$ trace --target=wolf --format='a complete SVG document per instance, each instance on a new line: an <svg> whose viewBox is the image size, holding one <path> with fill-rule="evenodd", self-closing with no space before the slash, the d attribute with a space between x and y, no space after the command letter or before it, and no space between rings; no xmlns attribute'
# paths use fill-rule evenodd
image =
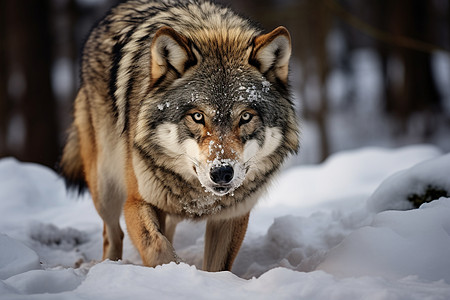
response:
<svg viewBox="0 0 450 300"><path fill-rule="evenodd" d="M91 32L84 46L81 64L81 84L74 103L74 120L69 130L60 165L69 187L89 188L97 212L103 220L103 259L121 260L124 234L118 221L123 211L129 236L147 267L181 261L173 249L172 241L177 223L183 219L206 220L205 243L203 269L209 271L230 270L244 238L251 210L287 157L297 152L299 145L297 120L288 81L291 40L287 29L279 27L270 32L265 32L248 19L240 16L228 8L206 1L189 0L175 1L130 0L113 7Z"/></svg>

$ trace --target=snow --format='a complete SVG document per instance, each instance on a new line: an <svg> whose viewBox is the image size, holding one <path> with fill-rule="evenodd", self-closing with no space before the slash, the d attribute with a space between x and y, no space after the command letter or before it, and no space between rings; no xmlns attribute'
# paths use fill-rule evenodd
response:
<svg viewBox="0 0 450 300"><path fill-rule="evenodd" d="M450 154L443 155L436 147L428 145L416 145L397 149L367 148L337 153L320 165L298 166L284 170L266 195L252 212L248 231L232 272L209 273L199 270L202 258L204 223L182 222L177 229L173 245L184 262L149 268L141 266L140 258L126 236L124 243L124 261L100 261L102 249L102 224L87 193L80 198L66 194L62 179L45 167L8 158L0 159L0 299L144 299L151 298L174 299L414 299L450 299L450 192L414 210L407 199L412 195L425 193L429 187L450 191Z"/></svg>
<svg viewBox="0 0 450 300"><path fill-rule="evenodd" d="M444 280L446 283L450 283L450 257L448 253L450 249L450 198L442 198L429 204L422 205L420 209L407 211L400 213L396 211L387 211L377 214L371 224L353 232L338 246L329 252L324 262L317 268L338 276L382 276L389 279L398 279L413 275L423 280L432 281Z"/></svg>
<svg viewBox="0 0 450 300"><path fill-rule="evenodd" d="M0 253L2 254L0 258L0 279L6 279L14 275L19 274L26 271L36 269L40 269L39 258L37 254L32 250L27 247L21 243L7 236L8 235L0 234Z"/></svg>
<svg viewBox="0 0 450 300"><path fill-rule="evenodd" d="M411 204L407 199L411 194L423 194L428 187L432 187L445 190L450 192L450 154L448 154L436 159L419 164L407 170L401 171L387 178L373 194L368 201L368 207L375 212L380 212L386 210L404 210L413 208Z"/></svg>

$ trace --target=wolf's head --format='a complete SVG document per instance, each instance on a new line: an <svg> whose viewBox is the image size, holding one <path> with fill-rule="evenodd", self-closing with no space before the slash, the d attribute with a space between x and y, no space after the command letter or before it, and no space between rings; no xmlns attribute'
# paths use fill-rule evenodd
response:
<svg viewBox="0 0 450 300"><path fill-rule="evenodd" d="M164 27L155 33L151 45L150 84L149 101L141 104L136 131L135 146L148 156L153 165L182 177L187 182L199 182L208 191L220 196L231 194L246 182L256 182L247 193L251 193L265 183L278 168L288 153L296 152L298 147L297 121L288 90L288 64L291 51L290 33L282 26L265 35L251 30L231 29L226 31L214 30L199 30L194 33L186 29Z"/></svg>

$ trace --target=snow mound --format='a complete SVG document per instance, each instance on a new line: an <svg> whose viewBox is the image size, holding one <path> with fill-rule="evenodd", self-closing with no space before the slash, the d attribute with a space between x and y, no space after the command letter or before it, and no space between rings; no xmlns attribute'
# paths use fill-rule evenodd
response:
<svg viewBox="0 0 450 300"><path fill-rule="evenodd" d="M370 276L381 276L391 279L397 279L409 276L415 276L426 281L444 280L450 284L450 256L448 255L450 248L450 198L442 198L430 203L422 205L420 209L405 211L386 211L376 215L371 225L363 227L353 232L336 247L329 252L324 262L319 265L318 269L337 276L353 277Z"/></svg>
<svg viewBox="0 0 450 300"><path fill-rule="evenodd" d="M6 279L14 275L22 273L31 270L35 270L41 268L38 255L33 251L21 243L11 238L4 234L0 234L0 279Z"/></svg>
<svg viewBox="0 0 450 300"><path fill-rule="evenodd" d="M150 294L152 298L173 299L306 299L310 300L319 299L340 300L357 299L384 299L388 295L397 295L393 299L412 299L423 300L424 295L430 295L431 288L435 299L444 299L449 294L450 288L441 282L437 282L426 285L420 284L413 278L401 279L397 285L393 285L383 278L361 278L340 280L322 271L317 271L309 273L297 272L283 268L277 268L265 273L257 279L244 280L228 272L210 273L198 270L194 267L183 264L177 265L173 263L155 268L150 268L128 265L124 265L114 262L106 261L92 267L86 279L73 293L82 299L103 299L106 294L110 300L117 299L144 299ZM130 286L134 289L124 288ZM113 276L106 274L116 274Z"/></svg>
<svg viewBox="0 0 450 300"><path fill-rule="evenodd" d="M14 290L16 293L27 294L45 294L45 298L49 294L58 294L64 292L71 291L78 287L85 278L84 274L82 272L71 269L61 269L57 270L34 270L13 276L4 281L8 286L10 290Z"/></svg>
<svg viewBox="0 0 450 300"><path fill-rule="evenodd" d="M298 271L307 272L315 270L318 265L325 259L329 250L340 243L349 233L367 223L368 215L362 207L356 211L350 213L337 211L331 212L316 212L307 217L288 215L275 218L272 225L268 229L266 234L255 237L250 237L246 240L238 256L233 272L244 278L250 278L254 276L259 276L271 269L278 267L283 267Z"/></svg>
<svg viewBox="0 0 450 300"><path fill-rule="evenodd" d="M434 158L441 155L441 151L432 146L426 145L399 148L395 150L370 147L333 154L323 163L318 165L310 165L288 169L278 178L266 197L259 202L258 206L275 208L281 206L298 207L313 206L322 203L346 198L366 196L370 195L384 179L400 170L406 169L425 160Z"/></svg>
<svg viewBox="0 0 450 300"><path fill-rule="evenodd" d="M437 199L442 196L446 197L450 197L450 153L434 159L428 160L418 164L409 169L397 173L391 176L384 181L368 200L368 208L374 212L379 212L387 210L404 210L414 208L414 202L421 202L418 200L423 199L429 201Z"/></svg>

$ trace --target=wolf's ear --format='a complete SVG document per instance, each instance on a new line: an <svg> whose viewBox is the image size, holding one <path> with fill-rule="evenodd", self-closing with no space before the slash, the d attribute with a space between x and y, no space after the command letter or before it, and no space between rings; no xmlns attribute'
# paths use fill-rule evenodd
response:
<svg viewBox="0 0 450 300"><path fill-rule="evenodd" d="M151 87L167 80L173 80L182 76L189 68L197 63L196 55L193 52L189 40L185 37L179 34L173 29L169 27L163 27L156 32L151 43L151 62L150 67Z"/></svg>
<svg viewBox="0 0 450 300"><path fill-rule="evenodd" d="M249 63L257 68L271 80L273 75L284 83L287 83L289 58L291 54L291 41L289 33L285 27L280 26L269 33L257 36L254 40L253 44L253 48L249 59Z"/></svg>

